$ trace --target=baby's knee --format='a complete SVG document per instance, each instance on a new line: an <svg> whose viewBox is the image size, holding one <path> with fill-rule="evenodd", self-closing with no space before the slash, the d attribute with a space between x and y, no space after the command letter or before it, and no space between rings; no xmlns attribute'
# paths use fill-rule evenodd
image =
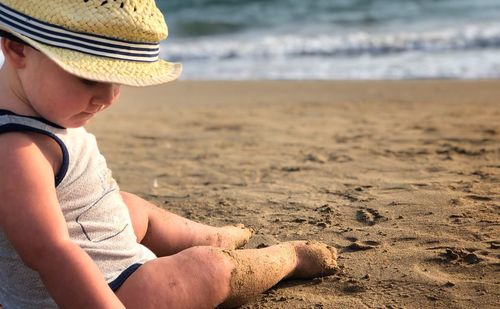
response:
<svg viewBox="0 0 500 309"><path fill-rule="evenodd" d="M215 274L219 277L224 273L228 274L228 279L234 267L233 261L227 250L222 249L217 247L207 246L195 246L183 251L191 257L193 263L199 265L204 269Z"/></svg>
<svg viewBox="0 0 500 309"><path fill-rule="evenodd" d="M207 288L212 290L212 292L216 298L224 299L230 294L230 287L231 277L235 267L234 262L228 251L216 247L204 246L198 246L187 249L183 251L190 260L190 265L196 266L191 268L194 273L193 275L204 280Z"/></svg>

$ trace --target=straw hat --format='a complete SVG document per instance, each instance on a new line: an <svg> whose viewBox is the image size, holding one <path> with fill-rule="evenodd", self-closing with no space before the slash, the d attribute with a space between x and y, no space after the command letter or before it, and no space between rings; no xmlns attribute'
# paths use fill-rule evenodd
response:
<svg viewBox="0 0 500 309"><path fill-rule="evenodd" d="M164 18L153 0L0 0L0 29L9 32L42 52L70 73L86 79L136 86L144 86L158 84L174 80L180 75L182 66L177 63L172 63L159 59L159 42L167 38L168 32Z"/></svg>

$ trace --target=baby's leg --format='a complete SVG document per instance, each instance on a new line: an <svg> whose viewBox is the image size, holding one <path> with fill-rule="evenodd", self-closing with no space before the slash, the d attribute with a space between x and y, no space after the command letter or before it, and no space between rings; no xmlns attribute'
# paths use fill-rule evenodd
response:
<svg viewBox="0 0 500 309"><path fill-rule="evenodd" d="M334 249L316 242L291 242L260 249L229 251L213 247L194 247L172 256L160 258L147 263L140 268L126 280L122 287L117 291L117 295L127 308L213 308L220 304L224 307L234 307L247 302L285 278L309 278L328 275L334 273L336 266L336 257Z"/></svg>
<svg viewBox="0 0 500 309"><path fill-rule="evenodd" d="M231 278L231 294L222 302L221 307L228 308L239 306L251 300L283 279L308 279L318 277L322 277L334 274L337 270L336 253L335 249L322 243L314 241L293 241L269 247L264 249L242 250L231 251L226 253L232 257L235 267L233 270Z"/></svg>
<svg viewBox="0 0 500 309"><path fill-rule="evenodd" d="M236 226L214 227L192 221L169 212L148 202L141 198L129 193L122 192L122 196L128 207L132 220L133 225L138 241L148 247L159 256L165 256L174 254L193 246L214 246L226 249L233 249L241 247L246 244L253 232L241 225Z"/></svg>

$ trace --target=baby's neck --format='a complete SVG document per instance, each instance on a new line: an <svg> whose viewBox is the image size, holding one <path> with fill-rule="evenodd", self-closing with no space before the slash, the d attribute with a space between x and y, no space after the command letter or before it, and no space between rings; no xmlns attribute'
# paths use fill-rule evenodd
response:
<svg viewBox="0 0 500 309"><path fill-rule="evenodd" d="M0 109L8 110L17 114L29 116L37 116L37 115L26 100L25 100L23 95L20 94L23 93L22 88L9 71L9 68L4 64L0 69Z"/></svg>

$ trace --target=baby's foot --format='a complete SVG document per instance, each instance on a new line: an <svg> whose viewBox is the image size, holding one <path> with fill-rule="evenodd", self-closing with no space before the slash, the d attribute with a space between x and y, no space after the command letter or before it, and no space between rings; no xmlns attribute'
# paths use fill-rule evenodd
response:
<svg viewBox="0 0 500 309"><path fill-rule="evenodd" d="M250 238L253 234L253 230L245 227L243 224L239 224L235 226L226 226L218 228L215 234L209 237L208 241L211 242L210 245L218 247L225 249L232 250L240 248L244 246L248 242Z"/></svg>
<svg viewBox="0 0 500 309"><path fill-rule="evenodd" d="M297 263L295 269L287 278L306 279L328 276L336 273L337 269L337 265L336 258L337 260L336 249L323 243L315 241L293 241L288 243L294 247L297 258Z"/></svg>

